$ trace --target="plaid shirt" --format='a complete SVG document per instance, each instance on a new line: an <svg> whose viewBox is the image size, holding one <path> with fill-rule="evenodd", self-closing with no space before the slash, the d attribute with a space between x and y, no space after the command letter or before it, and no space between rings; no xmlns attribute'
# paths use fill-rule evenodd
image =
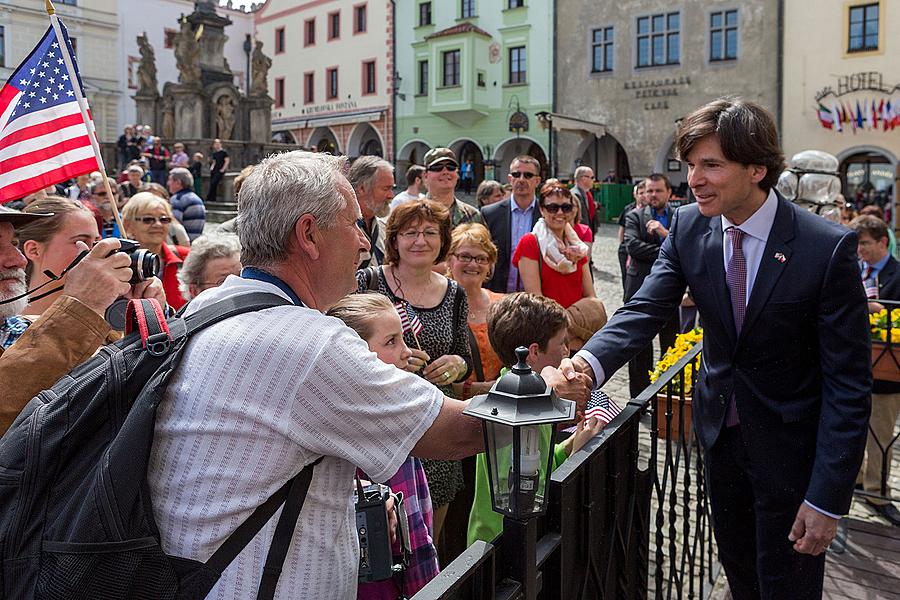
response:
<svg viewBox="0 0 900 600"><path fill-rule="evenodd" d="M400 595L401 581L405 597L411 597L439 573L439 569L436 550L433 543L433 512L427 480L420 459L411 456L402 465L396 474L385 483L394 493L403 492L403 505L408 519L410 542L412 557L406 570L392 579L359 585L357 599L362 600L396 600ZM394 556L402 554L399 543L393 545ZM366 477L364 473L359 472L360 477Z"/></svg>
<svg viewBox="0 0 900 600"><path fill-rule="evenodd" d="M30 321L20 316L12 316L5 319L0 326L0 348L7 349L24 334L31 323Z"/></svg>

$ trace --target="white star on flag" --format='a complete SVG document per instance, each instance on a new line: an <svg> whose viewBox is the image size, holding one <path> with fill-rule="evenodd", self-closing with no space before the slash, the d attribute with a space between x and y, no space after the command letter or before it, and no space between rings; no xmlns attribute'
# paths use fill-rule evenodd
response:
<svg viewBox="0 0 900 600"><path fill-rule="evenodd" d="M54 92L53 96L53 100L58 100L59 97L57 93L56 95Z"/></svg>
<svg viewBox="0 0 900 600"><path fill-rule="evenodd" d="M46 103L46 98L42 97L39 99L42 104Z"/></svg>
<svg viewBox="0 0 900 600"><path fill-rule="evenodd" d="M21 79L20 82L21 85L26 86L29 84L29 81L24 79Z"/></svg>

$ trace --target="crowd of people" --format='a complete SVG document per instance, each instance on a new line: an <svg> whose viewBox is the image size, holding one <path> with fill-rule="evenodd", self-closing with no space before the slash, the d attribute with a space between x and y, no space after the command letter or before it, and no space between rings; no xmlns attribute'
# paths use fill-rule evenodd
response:
<svg viewBox="0 0 900 600"><path fill-rule="evenodd" d="M147 481L163 548L169 554L204 561L256 508L299 471L320 457L278 588L278 597L391 599L416 593L475 539L492 540L503 526L491 509L479 422L462 414L469 398L486 392L516 361L516 347L528 349L528 364L581 410L600 395L615 414L617 402L594 389L628 361L632 398L648 385L656 334L664 352L678 331L702 319L706 370L698 383L695 417L705 453L720 555L736 598L803 584L803 598L821 588L822 553L833 535L831 518L847 511L848 469L870 490L882 463L872 459L860 472L870 391L880 403L879 431L892 430L899 409L895 387L867 382L858 351L866 349L864 285L873 311L881 299L900 299L900 273L888 249L890 229L876 215L859 216L845 229L791 208L772 188L783 163L770 116L751 103L718 101L684 120L676 140L698 202L674 210L667 176L653 173L633 186L634 201L619 216L619 261L625 306L609 322L595 289L592 246L601 225L593 169L578 167L572 187L542 176L540 162L527 154L511 160L507 185L483 180L475 192L478 208L460 199L455 191L474 187L472 167L447 148L435 147L405 173L405 188L396 195L393 165L380 157L345 158L299 151L270 156L237 177L238 219L206 234L204 203L196 192L200 174L181 143L170 153L146 127L127 128L120 141L120 183L94 173L0 211L0 299L23 298L0 306L0 388L0 427L5 432L27 400L120 335L104 317L118 298L151 298L187 316L216 302L258 291L279 295L291 304L240 315L211 327L191 342L159 408ZM359 585L351 482L356 475L400 491L410 526L411 562L400 577ZM210 598L254 596L275 520L225 569ZM157 275L134 283L130 254L117 251L123 234L160 259ZM554 468L607 424L597 418L581 422L554 451ZM230 160L218 139L213 146L210 199ZM800 270L775 285L792 252L804 259ZM835 383L822 366L842 364L847 380ZM793 450L788 457L763 449L772 438ZM761 474L755 461L784 464L777 474ZM771 502L773 514L756 515L753 497ZM890 521L899 516L889 502L879 501L878 510ZM727 144L744 137L756 142L740 149ZM790 360L755 349L778 347ZM25 298L25 292L46 285L53 290ZM792 568L798 582L786 583L783 570ZM112 211L120 211L125 232L119 231Z"/></svg>

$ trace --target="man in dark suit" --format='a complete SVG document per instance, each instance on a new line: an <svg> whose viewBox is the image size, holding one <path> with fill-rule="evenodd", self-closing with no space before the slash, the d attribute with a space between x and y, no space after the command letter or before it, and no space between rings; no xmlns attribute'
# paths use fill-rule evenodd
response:
<svg viewBox="0 0 900 600"><path fill-rule="evenodd" d="M575 184L571 190L573 195L580 203L580 223L590 228L591 232L595 234L599 225L599 216L592 190L594 183L594 174L592 169L587 166L578 166L574 173L574 178Z"/></svg>
<svg viewBox="0 0 900 600"><path fill-rule="evenodd" d="M540 216L535 193L540 183L540 164L534 157L523 155L512 159L508 176L509 183L513 186L512 198L482 207L482 215L485 226L489 229L492 239L498 250L496 265L492 277L485 282L485 287L499 293L515 292L524 290L517 268L512 265L511 260L519 241L524 234L530 232Z"/></svg>
<svg viewBox="0 0 900 600"><path fill-rule="evenodd" d="M885 308L881 300L900 301L900 264L888 252L888 226L882 219L871 215L863 215L854 219L848 226L858 234L858 254L861 261L863 286L867 292L869 312L877 312ZM866 458L860 475L864 491L879 495L883 493L881 484L883 463L887 460L886 481L889 481L893 454L890 449L885 455L882 449L890 445L894 435L894 428L900 409L900 383L875 379L872 390L872 411L866 447ZM889 501L874 497L865 497L869 506L893 525L900 526L900 511ZM885 496L890 494L890 487L884 490ZM890 361L890 355L880 359Z"/></svg>
<svg viewBox="0 0 900 600"><path fill-rule="evenodd" d="M626 302L632 298L644 282L658 256L661 244L666 238L674 210L667 205L671 195L671 186L666 176L655 172L644 180L644 194L647 205L641 209L633 210L625 216L624 242L630 260L626 271L625 290L624 298ZM651 342L629 362L629 384L631 397L635 397L650 384L649 372L653 367L653 347ZM659 332L661 355L674 344L677 331L677 309Z"/></svg>
<svg viewBox="0 0 900 600"><path fill-rule="evenodd" d="M824 573L824 553L835 534L839 517L848 511L865 443L870 408L871 366L865 297L856 260L857 234L790 204L773 190L784 162L773 117L759 105L740 100L719 98L684 118L675 141L680 158L688 163L688 180L698 202L680 208L674 215L657 262L641 288L575 356L574 367L600 384L650 341L679 304L689 285L704 324L702 363L693 400L693 429L701 443L715 537L734 600L765 598L799 600L821 598Z"/></svg>

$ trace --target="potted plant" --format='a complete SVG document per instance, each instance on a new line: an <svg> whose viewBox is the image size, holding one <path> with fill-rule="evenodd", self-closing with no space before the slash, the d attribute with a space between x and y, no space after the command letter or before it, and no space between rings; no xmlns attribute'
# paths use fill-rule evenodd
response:
<svg viewBox="0 0 900 600"><path fill-rule="evenodd" d="M891 310L889 315L887 308L869 314L870 327L872 343L872 355L873 377L879 380L900 382L900 309Z"/></svg>
<svg viewBox="0 0 900 600"><path fill-rule="evenodd" d="M672 425L668 427L666 414L668 401L667 394L662 392L657 394L655 410L657 426L657 436L661 438L667 438L671 432L672 439L680 439L681 397L679 388L673 381L671 400ZM677 363L696 343L702 340L702 329L695 328L690 331L676 336L675 343L666 352L650 374L650 382L655 382ZM686 364L684 370L683 397L685 433L684 440L690 437L692 413L691 406L692 399L691 395L694 375L694 361Z"/></svg>

